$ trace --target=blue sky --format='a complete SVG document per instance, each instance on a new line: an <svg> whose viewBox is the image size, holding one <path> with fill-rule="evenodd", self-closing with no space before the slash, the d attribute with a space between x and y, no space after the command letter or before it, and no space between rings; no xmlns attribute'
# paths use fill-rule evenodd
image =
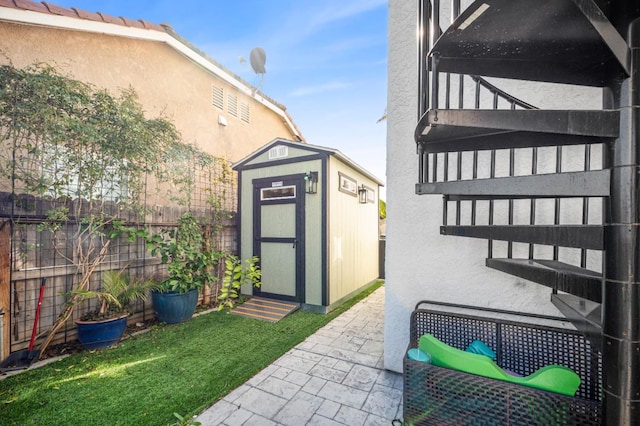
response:
<svg viewBox="0 0 640 426"><path fill-rule="evenodd" d="M177 33L254 86L261 81L248 64L250 50L255 47L262 47L267 55L265 80L261 88L263 93L284 105L309 143L338 149L379 178L385 180L386 122L376 122L385 114L386 102L387 18L388 0L239 0L235 1L171 0L149 1L135 0L57 0L54 4L158 23L169 23ZM244 57L247 62L243 64L238 57Z"/></svg>

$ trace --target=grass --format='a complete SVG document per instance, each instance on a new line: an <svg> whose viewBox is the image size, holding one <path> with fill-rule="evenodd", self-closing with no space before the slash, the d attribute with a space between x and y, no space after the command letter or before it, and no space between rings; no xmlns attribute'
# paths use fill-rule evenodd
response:
<svg viewBox="0 0 640 426"><path fill-rule="evenodd" d="M381 286L379 282L327 315L298 311L274 324L216 312L205 314L178 325L155 327L151 331L126 340L111 349L76 354L47 365L0 381L0 424L5 425L59 425L80 424L103 425L167 425L175 422L174 411L185 417L197 414L257 373L318 329Z"/></svg>

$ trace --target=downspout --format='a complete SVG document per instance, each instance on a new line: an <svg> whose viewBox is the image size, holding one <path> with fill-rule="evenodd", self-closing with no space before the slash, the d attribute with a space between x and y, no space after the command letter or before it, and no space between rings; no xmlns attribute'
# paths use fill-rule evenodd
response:
<svg viewBox="0 0 640 426"><path fill-rule="evenodd" d="M611 190L608 204L605 211L605 247L602 326L603 350L603 425L640 425L640 18L629 24L628 41L631 51L630 77L621 83L613 97L614 107L620 109L620 136L609 148L608 164L611 169Z"/></svg>

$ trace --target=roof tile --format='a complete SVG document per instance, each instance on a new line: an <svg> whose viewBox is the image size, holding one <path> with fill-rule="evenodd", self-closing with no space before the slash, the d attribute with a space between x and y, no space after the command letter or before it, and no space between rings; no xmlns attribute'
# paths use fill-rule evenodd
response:
<svg viewBox="0 0 640 426"><path fill-rule="evenodd" d="M42 1L42 5L43 3L47 8L51 14L66 16L77 18L78 17L75 11L47 2Z"/></svg>
<svg viewBox="0 0 640 426"><path fill-rule="evenodd" d="M36 11L53 15L67 16L91 21L107 23L136 28L167 32L163 26L142 19L134 20L124 17L116 17L100 12L90 12L73 7L69 8L62 7L45 1L39 2L28 0L0 0L0 7L5 7L17 9Z"/></svg>
<svg viewBox="0 0 640 426"><path fill-rule="evenodd" d="M102 22L102 18L98 14L94 12L90 12L80 9L74 7L70 9L74 10L79 18L92 21L97 21Z"/></svg>
<svg viewBox="0 0 640 426"><path fill-rule="evenodd" d="M139 19L139 23L140 21L144 26L147 29L159 31L164 32L166 32L164 27L160 25L141 19Z"/></svg>
<svg viewBox="0 0 640 426"><path fill-rule="evenodd" d="M143 24L141 22L133 20L130 19L122 16L119 17L124 21L124 22L126 26L131 27L141 28L145 28Z"/></svg>
<svg viewBox="0 0 640 426"><path fill-rule="evenodd" d="M38 12L49 13L48 9L41 3L37 3L32 1L26 0L15 0L15 2L16 8L26 10L36 11Z"/></svg>
<svg viewBox="0 0 640 426"><path fill-rule="evenodd" d="M103 21L107 23L110 23L120 25L125 25L125 23L122 18L117 18L107 14L101 12L97 12L97 14L101 16Z"/></svg>

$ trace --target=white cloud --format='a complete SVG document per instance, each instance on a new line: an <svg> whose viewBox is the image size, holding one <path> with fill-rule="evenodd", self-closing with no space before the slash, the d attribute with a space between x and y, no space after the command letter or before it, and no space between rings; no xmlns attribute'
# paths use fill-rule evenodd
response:
<svg viewBox="0 0 640 426"><path fill-rule="evenodd" d="M326 92L329 91L338 90L350 87L352 85L339 81L335 81L315 86L302 87L295 90L288 95L294 97L299 97Z"/></svg>
<svg viewBox="0 0 640 426"><path fill-rule="evenodd" d="M311 28L316 29L327 24L340 20L352 17L379 8L388 4L388 0L363 0L345 2L341 0L334 2L329 2L329 6L322 10L316 10L310 24ZM316 8L318 3L313 3Z"/></svg>

